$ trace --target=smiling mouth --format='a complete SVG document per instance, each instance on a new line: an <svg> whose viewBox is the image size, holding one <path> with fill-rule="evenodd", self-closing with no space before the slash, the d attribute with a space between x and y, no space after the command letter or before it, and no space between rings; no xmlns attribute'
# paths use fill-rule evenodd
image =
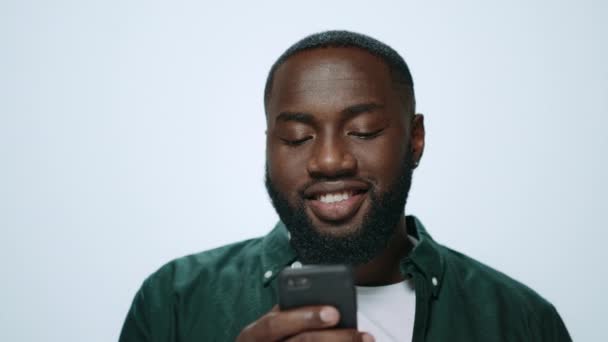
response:
<svg viewBox="0 0 608 342"><path fill-rule="evenodd" d="M363 190L350 190L346 191L332 193L318 194L311 199L319 201L325 204L338 203L349 199L354 196L366 192Z"/></svg>
<svg viewBox="0 0 608 342"><path fill-rule="evenodd" d="M331 192L318 193L308 198L307 201L311 210L316 217L323 221L327 221L336 222L345 221L352 218L356 214L367 195L367 189L356 189L354 190L346 190Z"/></svg>

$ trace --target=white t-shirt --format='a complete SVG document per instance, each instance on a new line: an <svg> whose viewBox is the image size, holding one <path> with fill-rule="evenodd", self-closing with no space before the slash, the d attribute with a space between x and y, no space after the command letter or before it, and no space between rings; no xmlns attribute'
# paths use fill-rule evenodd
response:
<svg viewBox="0 0 608 342"><path fill-rule="evenodd" d="M375 337L376 342L408 341L412 341L415 313L415 292L413 279L409 279L398 283L384 286L370 287L357 286L357 308L358 330L369 333Z"/></svg>

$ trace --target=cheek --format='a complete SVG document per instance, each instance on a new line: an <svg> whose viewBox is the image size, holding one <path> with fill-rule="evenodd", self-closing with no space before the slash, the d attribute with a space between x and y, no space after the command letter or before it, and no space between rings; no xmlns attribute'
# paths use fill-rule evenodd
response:
<svg viewBox="0 0 608 342"><path fill-rule="evenodd" d="M367 144L356 149L356 157L358 161L359 171L360 175L373 181L377 187L379 191L387 191L389 187L399 175L401 171L404 158L408 147L407 142L402 139L390 139L382 139L373 144Z"/></svg>
<svg viewBox="0 0 608 342"><path fill-rule="evenodd" d="M301 148L295 149L284 146L275 146L267 148L267 159L270 177L277 190L290 196L295 192L300 189L302 185L308 180L307 167L308 156Z"/></svg>

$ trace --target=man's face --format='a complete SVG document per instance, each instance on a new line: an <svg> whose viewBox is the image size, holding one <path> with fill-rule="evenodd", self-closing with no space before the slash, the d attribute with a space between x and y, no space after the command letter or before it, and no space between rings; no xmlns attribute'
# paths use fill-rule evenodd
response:
<svg viewBox="0 0 608 342"><path fill-rule="evenodd" d="M276 70L267 108L267 148L266 185L272 201L280 217L291 233L291 242L303 262L311 263L365 263L378 254L386 245L402 215L410 185L415 148L424 144L411 139L413 117L403 99L405 88L393 84L388 66L379 58L357 48L326 48L301 52L291 57Z"/></svg>

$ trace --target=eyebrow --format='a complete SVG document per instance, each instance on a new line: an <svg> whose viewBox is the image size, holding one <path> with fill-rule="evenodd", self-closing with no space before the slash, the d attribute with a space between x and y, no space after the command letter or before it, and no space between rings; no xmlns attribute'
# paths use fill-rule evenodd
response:
<svg viewBox="0 0 608 342"><path fill-rule="evenodd" d="M303 112L281 112L277 117L275 121L277 122L280 121L286 122L293 121L302 123L310 125L314 122L314 119L312 114Z"/></svg>
<svg viewBox="0 0 608 342"><path fill-rule="evenodd" d="M374 102L370 102L368 103L363 103L350 106L343 110L342 111L343 116L346 116L347 118L351 118L360 114L368 112L372 112L379 109L382 109L384 106L380 104Z"/></svg>
<svg viewBox="0 0 608 342"><path fill-rule="evenodd" d="M372 112L378 109L382 109L384 106L380 104L373 102L363 103L350 106L346 108L341 111L341 115L348 119L356 116L360 114L368 112ZM279 121L286 122L293 121L305 124L311 125L315 122L313 114L305 112L289 112L281 112L277 117L275 121L277 122Z"/></svg>

